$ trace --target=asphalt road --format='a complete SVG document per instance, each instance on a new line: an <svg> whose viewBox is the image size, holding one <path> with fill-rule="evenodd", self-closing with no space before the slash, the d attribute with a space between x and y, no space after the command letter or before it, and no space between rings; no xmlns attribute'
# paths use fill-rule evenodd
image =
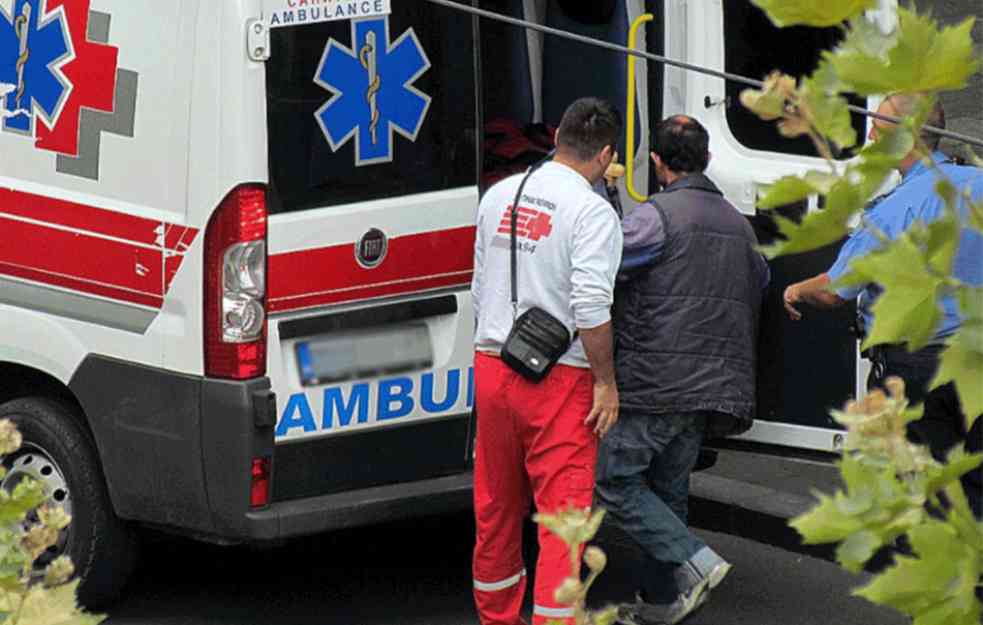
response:
<svg viewBox="0 0 983 625"><path fill-rule="evenodd" d="M213 547L170 537L155 537L145 549L142 565L120 604L110 613L109 625L428 625L477 625L470 594L470 554L473 532L470 512L347 531L295 541L273 550ZM698 530L705 539L736 566L705 607L686 625L900 625L907 620L848 595L862 580L825 561L731 535ZM613 563L594 592L592 603L629 600L633 584L617 561L616 548L612 553Z"/></svg>

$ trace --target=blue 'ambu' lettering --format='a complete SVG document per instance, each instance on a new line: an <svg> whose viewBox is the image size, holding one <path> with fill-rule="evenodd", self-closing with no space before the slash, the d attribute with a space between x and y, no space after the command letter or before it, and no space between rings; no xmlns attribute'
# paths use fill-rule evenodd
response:
<svg viewBox="0 0 983 625"><path fill-rule="evenodd" d="M457 403L460 393L460 370L449 370L447 373L447 387L444 399L440 402L436 401L434 396L435 388L435 377L434 373L427 373L423 375L421 385L421 397L420 395L421 406L424 411L430 413L440 413L449 410L453 405Z"/></svg>
<svg viewBox="0 0 983 625"><path fill-rule="evenodd" d="M288 433L295 428L302 428L305 433L317 430L313 412L304 393L298 393L291 395L285 408L281 419L276 429L275 436L282 436Z"/></svg>
<svg viewBox="0 0 983 625"><path fill-rule="evenodd" d="M357 423L366 423L368 419L369 387L367 383L354 384L346 404L341 387L327 387L324 392L324 403L322 423L322 429L330 429L334 427L334 414L338 415L338 427L344 427L350 425L357 411Z"/></svg>
<svg viewBox="0 0 983 625"><path fill-rule="evenodd" d="M413 381L406 377L380 381L379 385L377 409L377 420L382 421L404 417L413 412L414 404L411 394L413 387Z"/></svg>

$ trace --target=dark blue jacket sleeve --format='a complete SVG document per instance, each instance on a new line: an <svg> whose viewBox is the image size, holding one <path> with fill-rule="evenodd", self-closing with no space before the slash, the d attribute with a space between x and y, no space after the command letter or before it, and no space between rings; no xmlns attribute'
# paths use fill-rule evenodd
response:
<svg viewBox="0 0 983 625"><path fill-rule="evenodd" d="M665 245L666 235L664 222L658 209L649 202L638 206L623 220L624 246L621 269L621 274L629 274L652 266L658 261Z"/></svg>

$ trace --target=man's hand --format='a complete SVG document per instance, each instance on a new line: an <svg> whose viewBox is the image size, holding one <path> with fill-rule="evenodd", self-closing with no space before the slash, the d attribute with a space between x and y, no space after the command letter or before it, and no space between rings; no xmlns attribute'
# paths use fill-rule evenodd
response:
<svg viewBox="0 0 983 625"><path fill-rule="evenodd" d="M796 321L801 320L802 316L801 312L794 306L801 302L797 283L786 287L783 296L783 301L785 309L792 320Z"/></svg>
<svg viewBox="0 0 983 625"><path fill-rule="evenodd" d="M604 437L617 421L619 416L619 398L616 384L596 382L594 386L594 397L592 409L584 421L587 426L594 425L594 433L600 437Z"/></svg>
<svg viewBox="0 0 983 625"><path fill-rule="evenodd" d="M619 412L619 400L613 361L613 333L611 321L608 321L594 328L579 328L581 339L590 364L594 382L594 392L593 405L585 420L585 424L589 426L594 425L594 434L603 437L617 421Z"/></svg>
<svg viewBox="0 0 983 625"><path fill-rule="evenodd" d="M796 322L804 317L796 305L807 304L817 309L829 310L837 308L848 302L830 289L831 280L827 274L823 273L809 279L788 286L783 293L783 304L790 318Z"/></svg>

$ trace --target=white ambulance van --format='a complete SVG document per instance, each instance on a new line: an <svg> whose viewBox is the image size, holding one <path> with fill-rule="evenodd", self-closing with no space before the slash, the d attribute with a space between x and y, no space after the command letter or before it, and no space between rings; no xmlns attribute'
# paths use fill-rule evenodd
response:
<svg viewBox="0 0 983 625"><path fill-rule="evenodd" d="M7 490L27 476L38 479L74 519L49 557L68 552L83 578L82 599L94 606L117 595L134 562L134 527L146 526L222 543L259 542L465 506L470 501L470 414L473 401L471 279L474 210L483 186L537 156L566 105L580 95L601 95L621 103L627 91L624 56L495 22L422 0L0 0L0 416L18 423L25 446L5 460ZM648 11L658 18L644 27L641 45L650 51L759 77L773 67L805 72L837 33L807 29L779 34L751 4L735 0L649 1L493 0L465 4L623 44L632 20ZM778 299L784 284L826 267L833 251L776 264L762 342L760 425L745 437L754 442L830 451L836 434L823 410L854 392L856 357L845 314L786 329ZM703 120L713 138L711 175L753 221L757 186L815 163L807 145L787 143L736 106L737 86L648 63L639 71L636 179L648 190L647 134L652 121L682 110Z"/></svg>

